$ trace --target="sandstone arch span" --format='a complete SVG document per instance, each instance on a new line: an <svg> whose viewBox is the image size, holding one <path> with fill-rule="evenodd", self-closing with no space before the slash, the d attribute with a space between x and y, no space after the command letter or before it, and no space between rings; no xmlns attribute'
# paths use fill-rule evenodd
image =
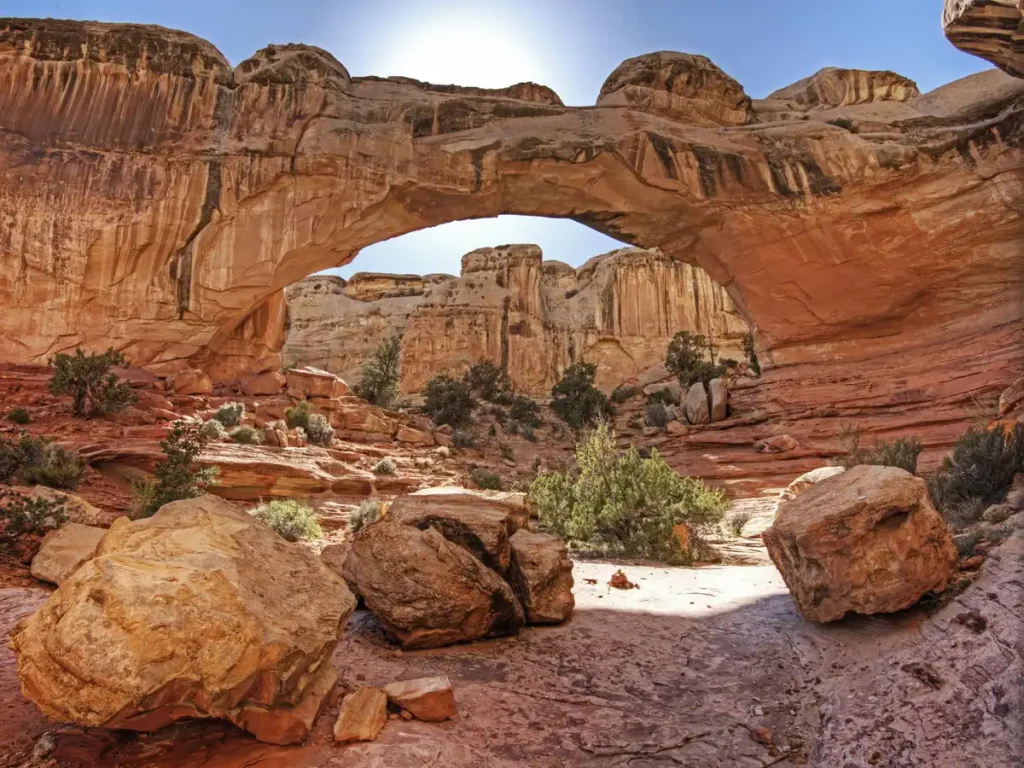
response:
<svg viewBox="0 0 1024 768"><path fill-rule="evenodd" d="M193 360L223 379L276 364L283 323L281 288L319 269L344 263L370 243L447 221L508 213L572 218L621 239L697 264L723 285L757 328L768 358L777 364L870 357L1022 323L1020 251L1024 190L1024 83L999 71L986 72L921 97L913 83L892 73L828 69L756 102L705 58L664 52L626 61L609 77L594 108L567 108L549 88L527 83L496 91L427 84L401 78L354 78L327 52L304 45L269 46L233 69L215 47L189 34L153 27L44 20L0 20L0 218L0 297L9 309L0 328L0 358L35 361L79 343L97 348L115 339L135 361L163 369Z"/></svg>

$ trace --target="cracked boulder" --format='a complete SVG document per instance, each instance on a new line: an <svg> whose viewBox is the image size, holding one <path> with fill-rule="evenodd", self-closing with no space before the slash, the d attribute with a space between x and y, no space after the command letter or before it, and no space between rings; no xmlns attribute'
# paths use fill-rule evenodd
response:
<svg viewBox="0 0 1024 768"><path fill-rule="evenodd" d="M345 577L356 589L387 632L406 648L429 648L517 633L524 623L523 609L510 586L460 545L451 542L432 527L420 528L391 520L391 518L366 526L353 537L351 550L344 564Z"/></svg>
<svg viewBox="0 0 1024 768"><path fill-rule="evenodd" d="M911 607L926 593L944 590L957 560L957 552L945 522L932 505L924 481L896 467L858 466L807 487L791 501L780 501L773 524L762 535L772 560L781 573L800 614L810 621L823 623L839 619L850 612L862 614L888 613Z"/></svg>
<svg viewBox="0 0 1024 768"><path fill-rule="evenodd" d="M575 605L572 589L574 583L572 573L573 565L564 542L556 536L528 531L524 529L516 532L511 539L512 563L509 579L523 605L527 624L548 624L559 623L569 618Z"/></svg>
<svg viewBox="0 0 1024 768"><path fill-rule="evenodd" d="M35 613L18 624L10 637L23 694L52 719L92 727L153 731L182 718L224 718L271 743L297 743L305 738L337 678L329 657L356 602L344 582L312 553L286 541L263 524L219 497L205 496L164 505L152 518L134 521L118 518L100 543L94 557L77 568Z"/></svg>

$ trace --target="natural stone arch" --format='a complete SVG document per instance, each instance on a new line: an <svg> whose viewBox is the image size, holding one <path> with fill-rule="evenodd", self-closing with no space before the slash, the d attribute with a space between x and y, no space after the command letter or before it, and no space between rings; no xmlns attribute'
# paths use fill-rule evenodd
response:
<svg viewBox="0 0 1024 768"><path fill-rule="evenodd" d="M319 269L344 263L370 243L443 222L508 213L572 218L634 245L653 247L701 267L724 286L757 328L768 359L783 364L821 358L863 357L1021 322L1022 87L998 71L919 99L911 82L892 74L826 70L813 77L814 98L799 99L791 87L758 102L705 58L666 52L628 60L609 79L595 108L567 108L544 86L522 84L498 91L426 84L402 78L354 78L327 52L307 46L270 46L233 69L210 44L184 33L131 25L16 20L0 22L0 213L11 225L0 239L0 294L14 310L4 322L0 357L30 361L79 343L95 347L119 338L135 361L166 369L191 359L225 378L274 365L284 319L280 289ZM832 105L822 94L844 94ZM848 88L867 88L850 100Z"/></svg>

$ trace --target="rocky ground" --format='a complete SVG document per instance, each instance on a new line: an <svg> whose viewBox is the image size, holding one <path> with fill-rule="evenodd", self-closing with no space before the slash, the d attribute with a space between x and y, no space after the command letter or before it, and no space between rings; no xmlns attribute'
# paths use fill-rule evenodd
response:
<svg viewBox="0 0 1024 768"><path fill-rule="evenodd" d="M517 637L429 651L401 652L389 643L370 614L357 610L333 657L340 672L339 690L446 673L455 687L459 717L441 724L390 720L376 742L337 747L329 734L337 712L337 693L307 746L286 748L262 744L230 726L210 721L175 725L152 734L60 728L19 695L13 652L0 650L0 689L5 708L0 723L0 766L174 766L204 768L295 766L563 766L766 766L770 765L871 766L1011 766L1024 758L1020 713L1024 600L1024 535L1016 534L993 553L975 584L932 616L923 607L889 616L848 619L823 627L799 618L778 574L772 567L713 566L699 569L624 567L637 589L612 590L607 583L617 564L578 561L576 565L576 613L566 625L526 629ZM49 592L30 586L0 590L0 633L37 607Z"/></svg>

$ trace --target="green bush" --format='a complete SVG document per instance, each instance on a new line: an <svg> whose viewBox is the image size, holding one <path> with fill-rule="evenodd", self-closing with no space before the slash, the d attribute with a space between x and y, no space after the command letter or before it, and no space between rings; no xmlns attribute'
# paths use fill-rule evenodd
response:
<svg viewBox="0 0 1024 768"><path fill-rule="evenodd" d="M917 462L923 446L917 437L900 438L890 442L877 440L872 448L862 448L860 444L861 436L860 430L847 424L840 433L840 441L847 451L834 462L846 468L861 465L874 465L898 467L912 474L916 473Z"/></svg>
<svg viewBox="0 0 1024 768"><path fill-rule="evenodd" d="M251 515L264 522L287 541L310 540L323 538L323 532L318 522L315 511L311 508L294 500L276 500L270 502L262 503L250 511Z"/></svg>
<svg viewBox="0 0 1024 768"><path fill-rule="evenodd" d="M671 420L669 411L665 404L660 402L655 402L648 405L646 411L646 417L647 425L662 428Z"/></svg>
<svg viewBox="0 0 1024 768"><path fill-rule="evenodd" d="M754 337L752 333L746 333L743 339L743 351L751 368L757 376L761 376L761 369L757 355Z"/></svg>
<svg viewBox="0 0 1024 768"><path fill-rule="evenodd" d="M315 413L309 416L305 431L309 442L326 447L330 447L335 435L335 431L324 415Z"/></svg>
<svg viewBox="0 0 1024 768"><path fill-rule="evenodd" d="M1005 498L1015 474L1024 471L1024 425L1016 424L1010 430L975 428L970 429L961 436L934 476L929 479L929 491L935 505L951 523L959 523L966 517L965 510L977 510L977 518L987 506L1000 502Z"/></svg>
<svg viewBox="0 0 1024 768"><path fill-rule="evenodd" d="M424 410L436 425L464 426L470 422L473 410L476 404L469 387L464 381L456 380L444 374L440 374L429 381L424 391Z"/></svg>
<svg viewBox="0 0 1024 768"><path fill-rule="evenodd" d="M397 468L396 462L391 457L384 457L374 464L372 468L372 473L379 475L386 475L390 476L396 474Z"/></svg>
<svg viewBox="0 0 1024 768"><path fill-rule="evenodd" d="M179 500L198 497L204 494L207 488L214 483L218 471L216 467L194 468L193 464L205 447L208 441L199 424L179 420L172 423L168 434L160 444L165 456L154 469L155 482L137 483L134 487L137 505L136 517L150 517L165 504Z"/></svg>
<svg viewBox="0 0 1024 768"><path fill-rule="evenodd" d="M356 511L352 513L347 522L348 528L353 534L365 527L379 520L382 512L382 506L380 501L367 499L362 502Z"/></svg>
<svg viewBox="0 0 1024 768"><path fill-rule="evenodd" d="M638 386L620 386L613 390L610 396L611 403L620 404L625 402L642 393L642 388Z"/></svg>
<svg viewBox="0 0 1024 768"><path fill-rule="evenodd" d="M222 405L217 409L212 418L220 423L225 427L235 427L239 425L244 417L245 413L245 405L241 402L231 402Z"/></svg>
<svg viewBox="0 0 1024 768"><path fill-rule="evenodd" d="M123 355L112 348L103 353L85 354L80 348L76 348L73 355L59 353L47 362L54 371L47 387L55 395L72 395L72 414L77 417L100 415L119 411L135 401L136 397L129 383L121 380L108 370L113 366L125 366L126 361Z"/></svg>
<svg viewBox="0 0 1024 768"><path fill-rule="evenodd" d="M203 423L201 429L201 434L209 441L222 439L228 434L223 423L215 418L211 418Z"/></svg>
<svg viewBox="0 0 1024 768"><path fill-rule="evenodd" d="M372 357L363 365L360 380L355 389L355 394L372 404L384 408L391 408L397 399L400 376L401 336L396 333L383 338L378 344Z"/></svg>
<svg viewBox="0 0 1024 768"><path fill-rule="evenodd" d="M472 480L479 488L487 490L497 490L499 491L503 489L500 477L495 473L483 467L476 467L471 470L470 476Z"/></svg>
<svg viewBox="0 0 1024 768"><path fill-rule="evenodd" d="M488 360L482 360L471 366L464 376L463 380L471 394L490 402L503 402L511 390L511 383L507 375L499 366Z"/></svg>
<svg viewBox="0 0 1024 768"><path fill-rule="evenodd" d="M539 428L543 422L541 417L539 404L529 397L524 395L515 394L508 397L509 417L513 423L523 428Z"/></svg>
<svg viewBox="0 0 1024 768"><path fill-rule="evenodd" d="M671 391L667 389L660 389L652 392L647 398L648 405L658 403L669 405L678 405Z"/></svg>
<svg viewBox="0 0 1024 768"><path fill-rule="evenodd" d="M529 489L529 501L538 512L541 525L544 529L563 538L573 547L597 550L611 556L637 557L669 563L686 563L704 555L707 547L705 537L720 526L727 504L723 492L708 487L698 479L680 476L670 468L654 449L646 460L633 446L620 455L616 449L613 435L605 425L601 425L577 446L574 471L541 474ZM686 523L690 532L687 549L682 549L672 529L679 523Z"/></svg>
<svg viewBox="0 0 1024 768"><path fill-rule="evenodd" d="M42 498L24 497L15 495L5 498L0 509L0 551L6 550L13 546L19 537L25 535L41 535L50 530L60 527L67 519L64 501Z"/></svg>
<svg viewBox="0 0 1024 768"><path fill-rule="evenodd" d="M32 420L28 411L22 407L16 407L9 410L6 416L6 419L11 422L16 424L23 425L30 423Z"/></svg>
<svg viewBox="0 0 1024 768"><path fill-rule="evenodd" d="M256 444L260 444L264 441L262 434L252 427L248 426L239 426L230 431L230 438L236 443L249 445Z"/></svg>
<svg viewBox="0 0 1024 768"><path fill-rule="evenodd" d="M524 426L521 431L523 437L530 442L537 442L537 437L535 432L533 428L529 426Z"/></svg>
<svg viewBox="0 0 1024 768"><path fill-rule="evenodd" d="M41 485L58 489L73 490L77 487L86 465L76 452L47 441L38 457L24 464L17 475L22 482L31 485Z"/></svg>
<svg viewBox="0 0 1024 768"><path fill-rule="evenodd" d="M455 429L452 434L452 441L455 447L460 448L467 448L476 447L477 441L475 436L470 429Z"/></svg>
<svg viewBox="0 0 1024 768"><path fill-rule="evenodd" d="M580 362L572 365L566 370L561 379L551 390L552 399L550 405L555 414L570 427L576 429L590 426L611 413L611 406L605 395L593 385L596 375L596 364Z"/></svg>
<svg viewBox="0 0 1024 768"><path fill-rule="evenodd" d="M725 375L726 371L724 367L715 363L717 349L711 340L701 334L692 334L688 331L680 331L675 334L670 343L666 353L665 368L675 375L682 386L688 388L698 381L707 385L711 380Z"/></svg>
<svg viewBox="0 0 1024 768"><path fill-rule="evenodd" d="M296 405L285 410L285 418L288 428L294 428L298 427L307 430L310 416L314 413L312 405L307 401L301 401Z"/></svg>

